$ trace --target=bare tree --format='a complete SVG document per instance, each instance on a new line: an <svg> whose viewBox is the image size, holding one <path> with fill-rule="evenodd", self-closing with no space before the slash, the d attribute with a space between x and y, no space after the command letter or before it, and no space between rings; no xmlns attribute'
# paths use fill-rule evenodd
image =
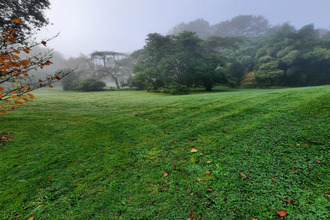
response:
<svg viewBox="0 0 330 220"><path fill-rule="evenodd" d="M91 56L92 59L95 64L95 68L97 68L106 75L109 75L114 81L118 90L120 89L119 80L121 72L122 66L122 62L121 61L128 57L128 55L124 53L117 52L111 51L104 51L102 52L99 51L92 53Z"/></svg>

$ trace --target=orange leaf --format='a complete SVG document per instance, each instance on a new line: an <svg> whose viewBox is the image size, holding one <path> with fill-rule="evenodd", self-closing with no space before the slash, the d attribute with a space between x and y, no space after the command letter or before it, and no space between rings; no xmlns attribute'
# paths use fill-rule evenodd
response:
<svg viewBox="0 0 330 220"><path fill-rule="evenodd" d="M258 220L258 218L255 218L251 217L250 220Z"/></svg>
<svg viewBox="0 0 330 220"><path fill-rule="evenodd" d="M210 171L206 171L205 173L206 175L210 175Z"/></svg>
<svg viewBox="0 0 330 220"><path fill-rule="evenodd" d="M57 80L61 80L61 78L57 76L55 77Z"/></svg>
<svg viewBox="0 0 330 220"><path fill-rule="evenodd" d="M4 96L1 92L0 94L0 98L4 97Z"/></svg>
<svg viewBox="0 0 330 220"><path fill-rule="evenodd" d="M28 60L24 60L20 63L24 66L26 66L32 61Z"/></svg>
<svg viewBox="0 0 330 220"><path fill-rule="evenodd" d="M22 50L26 53L30 53L30 51L31 49L27 47Z"/></svg>
<svg viewBox="0 0 330 220"><path fill-rule="evenodd" d="M207 161L208 164L212 163L210 162L212 161Z"/></svg>
<svg viewBox="0 0 330 220"><path fill-rule="evenodd" d="M34 220L35 216L31 217L26 220Z"/></svg>
<svg viewBox="0 0 330 220"><path fill-rule="evenodd" d="M54 64L50 61L48 60L43 64L45 65L49 65Z"/></svg>
<svg viewBox="0 0 330 220"><path fill-rule="evenodd" d="M4 100L5 103L11 103L11 101L9 100Z"/></svg>
<svg viewBox="0 0 330 220"><path fill-rule="evenodd" d="M29 93L28 96L29 94L30 99L34 99L35 97L35 96Z"/></svg>
<svg viewBox="0 0 330 220"><path fill-rule="evenodd" d="M273 181L277 182L277 179L276 178L272 178Z"/></svg>
<svg viewBox="0 0 330 220"><path fill-rule="evenodd" d="M49 88L53 88L53 86L49 84L48 86Z"/></svg>
<svg viewBox="0 0 330 220"><path fill-rule="evenodd" d="M14 19L12 19L12 21L18 24L22 22L22 20L18 18Z"/></svg>
<svg viewBox="0 0 330 220"><path fill-rule="evenodd" d="M8 111L0 111L0 113L7 114L8 114Z"/></svg>
<svg viewBox="0 0 330 220"><path fill-rule="evenodd" d="M164 173L163 176L163 177L167 177L168 175L168 173Z"/></svg>
<svg viewBox="0 0 330 220"><path fill-rule="evenodd" d="M282 210L277 212L280 217L284 217L288 215L287 214L286 211Z"/></svg>
<svg viewBox="0 0 330 220"><path fill-rule="evenodd" d="M16 104L21 104L19 105L23 104L23 103L19 101L18 101L13 102Z"/></svg>
<svg viewBox="0 0 330 220"><path fill-rule="evenodd" d="M25 102L29 102L31 100L27 99L24 99Z"/></svg>
<svg viewBox="0 0 330 220"><path fill-rule="evenodd" d="M0 91L4 90L5 88L0 86Z"/></svg>
<svg viewBox="0 0 330 220"><path fill-rule="evenodd" d="M322 162L320 160L316 160L316 162L320 164Z"/></svg>
<svg viewBox="0 0 330 220"><path fill-rule="evenodd" d="M16 94L18 92L15 90L10 92L13 94Z"/></svg>
<svg viewBox="0 0 330 220"><path fill-rule="evenodd" d="M47 43L46 41L42 41L41 44L43 44L45 47Z"/></svg>
<svg viewBox="0 0 330 220"><path fill-rule="evenodd" d="M14 48L13 52L19 54L21 52L19 50L15 49Z"/></svg>
<svg viewBox="0 0 330 220"><path fill-rule="evenodd" d="M23 87L22 90L22 91L26 91L30 90L30 88L26 86L27 87Z"/></svg>

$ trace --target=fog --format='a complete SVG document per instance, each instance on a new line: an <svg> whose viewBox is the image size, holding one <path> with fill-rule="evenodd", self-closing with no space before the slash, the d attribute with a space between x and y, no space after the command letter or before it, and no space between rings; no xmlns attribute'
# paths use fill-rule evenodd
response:
<svg viewBox="0 0 330 220"><path fill-rule="evenodd" d="M143 47L145 43L145 38L148 33L156 33L166 34L172 28L178 24L184 22L189 22L199 18L204 19L212 25L232 18L239 15L258 15L263 16L270 21L268 22L272 25L282 24L288 22L297 28L313 23L316 28L330 28L330 16L329 12L330 4L329 0L229 0L119 0L50 0L51 4L51 9L46 11L46 15L52 24L43 29L39 36L44 38L51 37L60 31L60 36L48 43L48 46L60 52L67 58L73 56L78 56L82 53L87 55L95 51L103 51L107 50L123 52L132 52Z"/></svg>

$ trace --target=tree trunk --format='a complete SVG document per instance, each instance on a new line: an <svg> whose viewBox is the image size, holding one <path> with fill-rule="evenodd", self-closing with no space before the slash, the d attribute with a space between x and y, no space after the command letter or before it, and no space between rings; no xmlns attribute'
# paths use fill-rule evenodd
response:
<svg viewBox="0 0 330 220"><path fill-rule="evenodd" d="M120 86L117 78L113 77L114 78L117 90L120 90Z"/></svg>

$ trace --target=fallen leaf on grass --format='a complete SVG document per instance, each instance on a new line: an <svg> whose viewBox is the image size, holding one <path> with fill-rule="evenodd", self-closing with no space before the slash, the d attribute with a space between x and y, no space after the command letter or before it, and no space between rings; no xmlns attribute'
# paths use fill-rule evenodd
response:
<svg viewBox="0 0 330 220"><path fill-rule="evenodd" d="M197 151L197 149L193 149L195 148L191 149L190 153L191 152L192 153L196 153Z"/></svg>
<svg viewBox="0 0 330 220"><path fill-rule="evenodd" d="M243 177L245 179L248 177L244 174L242 173L241 172L239 176Z"/></svg>
<svg viewBox="0 0 330 220"><path fill-rule="evenodd" d="M210 171L206 171L205 173L206 175L210 175Z"/></svg>
<svg viewBox="0 0 330 220"><path fill-rule="evenodd" d="M272 178L273 181L277 182L277 179L276 178Z"/></svg>
<svg viewBox="0 0 330 220"><path fill-rule="evenodd" d="M328 198L330 198L330 195L328 194L324 195Z"/></svg>
<svg viewBox="0 0 330 220"><path fill-rule="evenodd" d="M35 216L31 217L26 220L34 220Z"/></svg>
<svg viewBox="0 0 330 220"><path fill-rule="evenodd" d="M322 162L320 160L316 160L316 162L320 164Z"/></svg>
<svg viewBox="0 0 330 220"><path fill-rule="evenodd" d="M256 218L251 217L250 220L258 220L260 219Z"/></svg>
<svg viewBox="0 0 330 220"><path fill-rule="evenodd" d="M293 200L283 199L285 198L280 198L280 200L287 202L289 204L290 204L294 201Z"/></svg>
<svg viewBox="0 0 330 220"><path fill-rule="evenodd" d="M207 161L208 164L212 163L210 162L212 161Z"/></svg>
<svg viewBox="0 0 330 220"><path fill-rule="evenodd" d="M283 210L278 211L277 213L280 217L284 217L287 216L287 212Z"/></svg>
<svg viewBox="0 0 330 220"><path fill-rule="evenodd" d="M167 172L163 174L163 177L167 177L169 174Z"/></svg>
<svg viewBox="0 0 330 220"><path fill-rule="evenodd" d="M293 172L297 170L294 168L291 169Z"/></svg>

